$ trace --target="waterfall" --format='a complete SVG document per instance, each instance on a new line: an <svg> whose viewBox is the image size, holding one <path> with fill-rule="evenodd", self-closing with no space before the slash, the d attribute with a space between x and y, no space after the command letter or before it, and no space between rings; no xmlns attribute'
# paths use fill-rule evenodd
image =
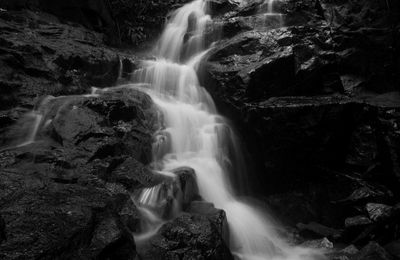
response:
<svg viewBox="0 0 400 260"><path fill-rule="evenodd" d="M207 13L206 0L195 0L177 10L170 19L154 51L156 59L142 62L143 67L134 73L135 82L145 83L148 87L147 91L155 103L162 111L164 128L159 134L153 153L160 163L160 172L171 172L177 168L186 166L195 169L200 195L207 201L211 202L218 208L225 210L230 230L230 248L237 259L301 259L308 260L313 259L309 250L291 247L278 236L276 228L264 213L256 208L241 201L237 196L231 183L232 173L227 170L233 168L242 169L241 165L231 166L236 164L241 160L232 160L228 151L229 147L240 147L235 136L228 123L222 116L218 115L213 100L204 88L200 86L196 71L202 58L208 52L204 42L204 31L211 18ZM143 215L147 219L141 234L136 234L135 239L141 239L155 233L161 225L164 212L159 210L166 202L165 198L169 196L175 201L176 197L171 187L166 190L158 186L144 190L134 199Z"/></svg>

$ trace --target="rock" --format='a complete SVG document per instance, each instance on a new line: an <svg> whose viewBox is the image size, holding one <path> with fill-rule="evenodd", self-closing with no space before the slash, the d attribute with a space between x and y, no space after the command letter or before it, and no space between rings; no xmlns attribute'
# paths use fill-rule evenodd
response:
<svg viewBox="0 0 400 260"><path fill-rule="evenodd" d="M368 201L381 201L388 200L391 196L389 195L393 195L390 192L386 193L378 189L375 190L370 187L368 187L364 186L356 190L348 197L344 199L339 201L339 202L344 203L362 203Z"/></svg>
<svg viewBox="0 0 400 260"><path fill-rule="evenodd" d="M102 221L98 226L97 230L95 231L91 240L91 245L92 251L102 251L98 258L107 259L134 259L136 255L135 247L133 245L136 243L130 233L126 231L125 232L121 231L116 222L115 218L110 218Z"/></svg>
<svg viewBox="0 0 400 260"><path fill-rule="evenodd" d="M233 259L233 258L223 240L223 234L220 233L221 228L221 224L215 222L208 216L184 213L182 215L171 222L163 225L155 237L152 238L148 245L138 249L141 259L173 259L177 258L188 259ZM219 210L214 217L218 219L226 219L224 212Z"/></svg>
<svg viewBox="0 0 400 260"><path fill-rule="evenodd" d="M103 177L109 182L113 182L120 183L124 185L126 189L131 191L146 187L151 187L161 183L162 180L152 173L149 168L144 166L144 165L133 158L128 158L122 163L110 174Z"/></svg>
<svg viewBox="0 0 400 260"><path fill-rule="evenodd" d="M215 208L213 204L209 202L203 201L192 201L190 204L189 208L186 210L190 213L204 215L213 215L217 213L218 213L219 210Z"/></svg>
<svg viewBox="0 0 400 260"><path fill-rule="evenodd" d="M4 219L0 216L0 245L5 239L6 241L6 227Z"/></svg>
<svg viewBox="0 0 400 260"><path fill-rule="evenodd" d="M367 225L372 224L372 222L368 217L361 215L353 217L347 218L346 217L345 223L345 227L347 228L358 227Z"/></svg>
<svg viewBox="0 0 400 260"><path fill-rule="evenodd" d="M355 255L359 253L359 251L354 245L350 245L345 248L339 251L331 253L328 254L328 259L337 260L348 260L353 259Z"/></svg>
<svg viewBox="0 0 400 260"><path fill-rule="evenodd" d="M195 171L191 168L185 167L181 168L175 169L172 172L178 176L179 181L180 185L179 184L182 194L182 201L183 209L186 209L192 201L200 198L196 177Z"/></svg>
<svg viewBox="0 0 400 260"><path fill-rule="evenodd" d="M384 247L386 251L396 259L400 257L400 241L398 240L391 242Z"/></svg>
<svg viewBox="0 0 400 260"><path fill-rule="evenodd" d="M366 206L366 209L369 215L370 219L376 222L380 221L384 221L392 217L393 209L394 208L383 204L372 203L368 203Z"/></svg>
<svg viewBox="0 0 400 260"><path fill-rule="evenodd" d="M341 252L350 256L356 255L359 251L354 245L351 245L341 250Z"/></svg>
<svg viewBox="0 0 400 260"><path fill-rule="evenodd" d="M315 205L310 198L311 194L306 194L298 192L289 192L281 194L275 194L268 196L266 202L268 206L274 213L277 219L289 225L294 226L299 222L306 223L316 219L318 215L315 210L318 206Z"/></svg>
<svg viewBox="0 0 400 260"><path fill-rule="evenodd" d="M400 5L392 3L390 8L370 0L364 0L359 3L341 3L337 1L275 1L274 11L281 13L281 25L273 18L262 16L263 8L262 1L250 1L217 19L218 26L222 29L222 38L206 56L201 68L201 82L209 91L215 100L220 111L238 126L250 155L255 174L249 176L253 191L263 196L280 195L295 200L294 192L312 198L301 204L301 210L288 213L291 207L284 209L272 203L279 216L289 216L287 222L311 221L316 219L324 225L333 226L341 225L350 214L360 214L352 205L362 206L367 202L390 203L399 189L398 173L399 153L395 149L399 139L397 134L399 102L398 93L399 78L395 74L400 75L398 63L399 55L398 36L394 36L392 26L400 24L397 14ZM346 203L336 203L347 197ZM374 8L372 13L367 11L369 7ZM394 16L388 20L387 13ZM354 191L353 198L348 197Z"/></svg>
<svg viewBox="0 0 400 260"><path fill-rule="evenodd" d="M324 239L312 240L310 240L305 242L301 244L301 246L310 248L319 249L332 249L333 247L333 243L326 238L322 238Z"/></svg>
<svg viewBox="0 0 400 260"><path fill-rule="evenodd" d="M121 243L129 243L132 247L132 240L127 236L123 237L119 235L107 237L108 240L91 241L91 237L98 232L108 232L110 227L97 226L97 223L101 223L106 215L111 214L123 203L131 199L127 194L114 194L101 185L94 185L62 184L54 182L48 179L40 172L34 173L21 172L9 170L1 173L2 178L1 183L8 186L2 189L0 196L2 201L13 196L13 201L1 205L0 211L5 221L7 229L7 240L0 244L0 255L2 259L16 259L38 257L52 258L56 257L88 259L98 257L112 244L118 239ZM113 226L113 230L118 234L126 233L124 226ZM133 247L128 256L132 258L136 255ZM123 200L116 200L115 196L123 196ZM107 231L100 230L107 227Z"/></svg>
<svg viewBox="0 0 400 260"><path fill-rule="evenodd" d="M361 252L357 255L356 255L354 259L359 260L388 260L393 259L380 245L374 242L371 242L359 251Z"/></svg>
<svg viewBox="0 0 400 260"><path fill-rule="evenodd" d="M149 2L116 0L107 1L110 6L111 12L115 20L117 27L111 35L119 39L123 46L130 48L132 45L141 48L149 48L153 46L152 44L158 37L165 23L165 19L167 15L189 1L190 0L153 0L150 5Z"/></svg>
<svg viewBox="0 0 400 260"><path fill-rule="evenodd" d="M120 57L128 54L109 49L104 43L103 35L76 25L62 24L57 18L47 14L25 11L9 11L0 13L0 24L2 31L0 37L1 47L0 62L3 69L0 73L0 93L5 99L0 106L1 114L10 114L7 124L2 124L1 129L12 124L24 113L14 113L22 108L26 110L35 108L38 97L49 95L56 96L89 93L92 86L103 87L113 85L118 78L120 67Z"/></svg>
<svg viewBox="0 0 400 260"><path fill-rule="evenodd" d="M13 163L7 164L2 168L0 176L0 214L4 220L8 238L0 244L0 258L5 259L34 258L42 257L48 259L58 257L68 259L134 259L136 255L135 245L131 233L136 231L140 216L127 189L133 190L151 183L153 174L145 168L151 157L152 136L158 128L156 117L157 112L148 96L136 90L122 89L101 93L97 96L75 96L54 98L45 104L49 112L43 115L48 124L44 124L39 127L36 142L17 148L0 151L2 155L13 158ZM123 123L127 123L132 126L122 133L118 127ZM0 233L3 238L3 227Z"/></svg>
<svg viewBox="0 0 400 260"><path fill-rule="evenodd" d="M300 223L296 225L299 230L301 235L306 237L312 235L310 236L319 237L324 237L336 240L340 239L341 236L343 231L327 227L315 222L311 222L307 224Z"/></svg>
<svg viewBox="0 0 400 260"><path fill-rule="evenodd" d="M235 9L238 5L229 0L207 0L206 3L207 6L209 10L208 11L212 16L216 16L217 15L226 13Z"/></svg>
<svg viewBox="0 0 400 260"><path fill-rule="evenodd" d="M124 45L129 44L140 45L147 41L152 41L157 34L161 31L164 20L168 12L177 8L188 1L186 0L153 1L151 5L143 2L115 0L110 1L102 0L94 0L80 1L74 0L66 2L62 1L36 0L23 0L19 1L1 0L0 7L6 10L20 10L26 8L35 11L42 11L53 14L63 20L80 24L92 30L104 33L108 37L107 42L114 45Z"/></svg>

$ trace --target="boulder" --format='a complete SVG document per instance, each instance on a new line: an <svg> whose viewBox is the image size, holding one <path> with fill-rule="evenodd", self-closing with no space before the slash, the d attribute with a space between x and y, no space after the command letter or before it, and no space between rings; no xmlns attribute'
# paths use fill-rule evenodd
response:
<svg viewBox="0 0 400 260"><path fill-rule="evenodd" d="M328 259L335 260L349 260L355 258L353 257L359 253L359 251L354 245L350 245L346 247L345 248L335 252L327 254L328 258Z"/></svg>
<svg viewBox="0 0 400 260"><path fill-rule="evenodd" d="M370 242L370 243L360 250L359 254L356 255L354 259L357 260L389 260L394 258L383 248L378 244L375 242Z"/></svg>
<svg viewBox="0 0 400 260"><path fill-rule="evenodd" d="M323 239L309 240L301 244L302 247L305 247L315 249L328 250L333 248L333 243L326 238L321 238Z"/></svg>
<svg viewBox="0 0 400 260"><path fill-rule="evenodd" d="M376 222L380 221L384 221L387 220L393 216L393 207L382 204L374 203L368 203L366 206L366 211L368 212L370 219Z"/></svg>
<svg viewBox="0 0 400 260"><path fill-rule="evenodd" d="M181 167L183 168L174 169L172 172L178 176L179 183L180 189L182 193L182 205L184 210L188 207L191 202L195 200L200 198L198 186L197 184L195 171L191 168L187 167Z"/></svg>
<svg viewBox="0 0 400 260"><path fill-rule="evenodd" d="M347 228L360 227L372 224L372 222L368 217L361 215L358 216L346 218L345 223L345 227Z"/></svg>
<svg viewBox="0 0 400 260"><path fill-rule="evenodd" d="M204 215L184 213L179 217L170 222L163 225L155 237L151 238L150 242L142 248L138 248L141 259L201 259L234 259L222 238L224 236L219 232L222 230L221 223L215 222L215 219L223 219L226 223L226 218L223 211L217 210L213 216L208 216Z"/></svg>

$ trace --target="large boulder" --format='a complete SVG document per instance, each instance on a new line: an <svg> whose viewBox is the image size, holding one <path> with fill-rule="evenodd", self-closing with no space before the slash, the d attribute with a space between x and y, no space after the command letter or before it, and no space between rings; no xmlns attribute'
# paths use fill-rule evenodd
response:
<svg viewBox="0 0 400 260"><path fill-rule="evenodd" d="M148 243L138 250L141 259L216 259L233 259L231 254L223 239L226 234L220 233L224 230L223 225L227 223L225 213L221 210L216 210L206 214L184 213L180 216L172 221L163 225L158 232L156 236L152 238Z"/></svg>

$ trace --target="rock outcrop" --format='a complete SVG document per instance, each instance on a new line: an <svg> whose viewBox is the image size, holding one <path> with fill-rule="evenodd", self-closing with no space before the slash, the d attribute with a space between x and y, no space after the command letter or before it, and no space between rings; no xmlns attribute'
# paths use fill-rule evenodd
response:
<svg viewBox="0 0 400 260"><path fill-rule="evenodd" d="M140 216L131 198L129 191L143 187L148 187L157 183L148 167L151 157L152 135L157 128L157 112L150 98L141 92L133 90L120 90L102 94L96 97L72 96L53 98L47 104L49 113L43 116L44 124L40 127L34 143L17 148L1 150L0 198L1 202L0 210L2 218L2 241L0 245L0 258L5 259L37 258L90 259L133 259L136 255L135 244L131 233L137 228ZM123 176L121 172L123 167L133 161L136 165L130 169L128 176Z"/></svg>
<svg viewBox="0 0 400 260"><path fill-rule="evenodd" d="M189 1L187 0L166 0L138 1L114 0L75 0L69 1L47 0L0 0L0 8L7 10L15 10L28 9L34 11L40 10L54 15L65 21L77 23L82 25L89 29L105 34L107 38L106 42L111 45L122 46L137 47L141 45L146 45L141 47L150 47L146 44L156 40L163 27L166 15Z"/></svg>
<svg viewBox="0 0 400 260"><path fill-rule="evenodd" d="M355 2L318 0L314 1L274 1L272 11L266 1L247 1L240 6L216 18L214 29L209 29L208 34L213 39L220 39L208 53L201 69L201 82L213 96L220 111L234 122L240 131L249 152L253 167L250 178L254 193L266 197L266 201L281 220L290 225L295 225L300 222L315 226L314 220L326 227L345 231L339 236L329 236L330 240L355 243L360 249L373 239L383 246L397 236L394 206L398 203L400 154L395 147L399 147L400 77L400 4L396 1L374 1L366 0Z"/></svg>

